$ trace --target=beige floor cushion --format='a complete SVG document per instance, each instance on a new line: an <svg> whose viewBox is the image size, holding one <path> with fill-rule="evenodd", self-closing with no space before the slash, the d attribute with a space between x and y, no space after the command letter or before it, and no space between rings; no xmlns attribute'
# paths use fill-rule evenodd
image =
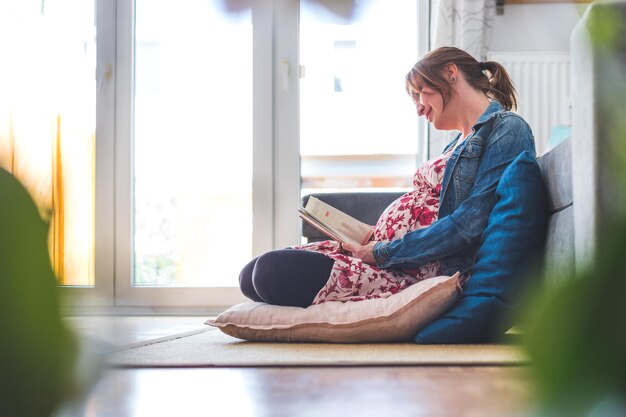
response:
<svg viewBox="0 0 626 417"><path fill-rule="evenodd" d="M238 304L225 311L214 320L210 320L205 323L218 328L224 333L244 340L257 341L358 343L371 342L411 341L418 330L442 314L460 295L459 273L452 276L443 276L432 278L416 283L403 291L383 299L374 299L355 302L327 302L305 308L278 306L255 302Z"/></svg>

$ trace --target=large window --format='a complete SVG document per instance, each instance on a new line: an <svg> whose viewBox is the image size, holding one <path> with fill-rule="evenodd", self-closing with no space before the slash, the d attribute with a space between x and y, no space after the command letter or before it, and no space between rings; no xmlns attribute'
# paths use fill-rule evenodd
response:
<svg viewBox="0 0 626 417"><path fill-rule="evenodd" d="M148 0L137 0L135 14L134 129L133 135L134 197L134 252L133 285L141 286L236 286L239 269L252 257L252 35L251 12L249 8L237 13L229 13L221 7L221 2L186 0L177 2Z"/></svg>
<svg viewBox="0 0 626 417"><path fill-rule="evenodd" d="M171 2L160 0L96 2L97 71L89 91L96 91L95 202L95 234L95 286L81 291L96 298L73 298L106 305L158 309L213 306L217 309L245 300L238 289L238 272L252 257L272 249L300 243L297 209L305 190L406 188L417 160L424 157L421 127L404 92L404 76L417 57L427 50L428 2L371 0L358 2L353 20L336 16L334 3L292 0L242 1L233 2L194 0ZM83 99L83 110L93 115L93 106ZM86 46L87 57L93 57L93 50Z"/></svg>
<svg viewBox="0 0 626 417"><path fill-rule="evenodd" d="M49 243L51 261L61 286L91 286L95 284L95 251L94 244L96 93L96 35L94 2L81 0L3 0L0 4L0 54L2 61L0 68L0 166L13 174L27 189L37 206L42 217L50 224Z"/></svg>
<svg viewBox="0 0 626 417"><path fill-rule="evenodd" d="M302 194L314 191L392 189L410 187L412 175L418 159L418 124L414 109L405 91L404 76L416 61L419 53L418 38L418 4L415 0L359 2L352 19L341 18L316 4L306 1L301 2L300 37L300 60L305 69L300 91L300 130Z"/></svg>

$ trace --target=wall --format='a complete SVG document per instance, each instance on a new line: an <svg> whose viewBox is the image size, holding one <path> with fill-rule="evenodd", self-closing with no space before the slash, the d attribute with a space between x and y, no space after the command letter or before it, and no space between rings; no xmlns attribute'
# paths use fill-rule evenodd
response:
<svg viewBox="0 0 626 417"><path fill-rule="evenodd" d="M491 51L504 52L570 52L570 34L587 5L578 5L570 3L555 3L553 4L504 4L504 15L495 15L491 47Z"/></svg>
<svg viewBox="0 0 626 417"><path fill-rule="evenodd" d="M569 66L570 34L588 5L566 3L550 3L546 4L504 4L504 14L494 16L492 36L489 56L507 66L505 61L529 64L537 60L546 61L567 59ZM569 124L569 99L565 98L569 87L562 84L569 83L569 73L567 69L564 73L537 73L523 79L518 78L519 74L510 73L520 96L520 106L517 111L531 124L535 135L539 154L548 150L554 137L551 133L554 127ZM437 155L456 134L436 132L431 129L430 156ZM549 96L553 103L529 93L547 91L546 84L557 84L552 77L559 77L558 82L564 88L556 96L554 91L549 92L556 97ZM532 68L545 70L546 66L542 64Z"/></svg>

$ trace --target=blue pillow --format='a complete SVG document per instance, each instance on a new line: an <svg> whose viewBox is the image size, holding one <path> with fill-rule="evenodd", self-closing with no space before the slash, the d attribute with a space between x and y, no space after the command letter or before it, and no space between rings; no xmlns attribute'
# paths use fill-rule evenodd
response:
<svg viewBox="0 0 626 417"><path fill-rule="evenodd" d="M448 344L489 342L504 334L514 323L516 310L522 295L524 281L531 269L539 260L543 253L548 217L548 201L538 162L529 152L525 150L505 170L496 189L496 202L489 218L471 275L464 287L463 294L451 308L439 318L421 330L415 337L415 342L423 344Z"/></svg>

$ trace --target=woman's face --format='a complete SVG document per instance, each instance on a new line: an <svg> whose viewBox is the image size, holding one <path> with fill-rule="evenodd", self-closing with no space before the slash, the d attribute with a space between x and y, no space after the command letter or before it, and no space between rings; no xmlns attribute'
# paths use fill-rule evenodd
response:
<svg viewBox="0 0 626 417"><path fill-rule="evenodd" d="M415 91L411 94L413 100L416 106L418 116L420 117L424 116L436 129L443 130L450 130L454 129L450 122L447 111L448 105L444 110L444 103L442 95L437 91L431 87L424 85L419 92Z"/></svg>

